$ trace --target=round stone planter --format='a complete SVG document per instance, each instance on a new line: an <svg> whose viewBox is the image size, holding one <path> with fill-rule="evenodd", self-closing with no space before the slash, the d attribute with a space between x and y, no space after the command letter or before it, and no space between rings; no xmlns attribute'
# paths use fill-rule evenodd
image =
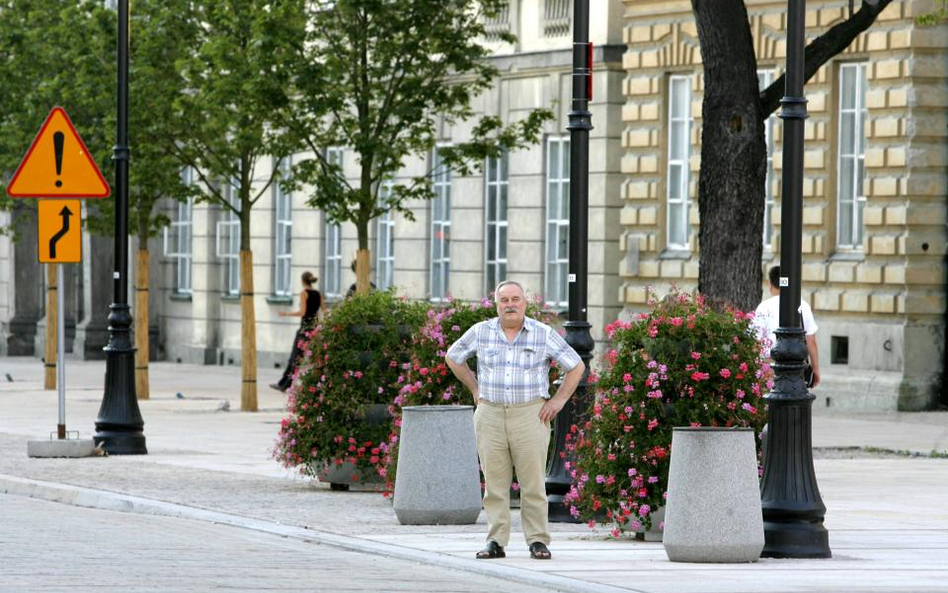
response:
<svg viewBox="0 0 948 593"><path fill-rule="evenodd" d="M677 562L716 563L757 562L764 545L764 534L753 429L747 428L698 428L675 428L673 432L663 542L669 560Z"/></svg>
<svg viewBox="0 0 948 593"><path fill-rule="evenodd" d="M393 505L398 521L402 524L471 524L477 521L482 505L473 418L473 406L411 406L403 408L402 424Z"/></svg>

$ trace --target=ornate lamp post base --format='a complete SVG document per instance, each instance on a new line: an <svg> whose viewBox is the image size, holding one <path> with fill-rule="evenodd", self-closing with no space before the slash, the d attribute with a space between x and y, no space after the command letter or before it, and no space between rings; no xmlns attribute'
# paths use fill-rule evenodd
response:
<svg viewBox="0 0 948 593"><path fill-rule="evenodd" d="M96 445L102 444L104 450L110 454L147 454L143 429L144 424L137 401L135 385L134 366L135 349L131 347L129 339L129 329L131 320L128 306L113 304L109 318L110 342L104 349L106 353L106 375L104 397L95 423L96 431L92 438Z"/></svg>

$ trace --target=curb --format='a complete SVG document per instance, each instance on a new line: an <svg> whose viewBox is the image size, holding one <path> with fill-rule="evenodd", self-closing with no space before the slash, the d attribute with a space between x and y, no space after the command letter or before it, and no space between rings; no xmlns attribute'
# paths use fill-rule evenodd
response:
<svg viewBox="0 0 948 593"><path fill-rule="evenodd" d="M334 547L350 551L431 565L571 593L642 593L635 589L617 587L519 568L494 564L476 560L460 558L442 553L421 550L301 527L272 522L119 493L23 478L0 474L0 493L95 509L188 519L225 525Z"/></svg>

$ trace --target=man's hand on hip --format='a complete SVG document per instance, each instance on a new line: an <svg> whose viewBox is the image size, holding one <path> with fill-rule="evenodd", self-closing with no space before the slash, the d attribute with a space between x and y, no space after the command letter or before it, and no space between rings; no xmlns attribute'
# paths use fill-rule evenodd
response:
<svg viewBox="0 0 948 593"><path fill-rule="evenodd" d="M566 399L562 399L558 397L552 397L544 403L539 412L539 418L545 423L551 422L562 409L566 403Z"/></svg>

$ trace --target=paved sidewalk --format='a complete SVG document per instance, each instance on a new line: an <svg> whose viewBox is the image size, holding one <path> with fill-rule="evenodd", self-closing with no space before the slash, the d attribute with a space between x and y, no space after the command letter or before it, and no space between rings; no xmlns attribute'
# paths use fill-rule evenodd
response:
<svg viewBox="0 0 948 593"><path fill-rule="evenodd" d="M827 510L826 521L835 558L817 561L765 559L751 565L702 565L669 563L660 544L607 539L602 531L591 531L584 526L554 524L553 562L533 562L516 532L505 560L488 562L472 560L486 530L484 516L473 526L399 526L389 502L373 492L331 492L325 484L314 484L277 465L269 456L283 412L284 395L264 387L280 375L276 369L260 369L260 413L239 413L239 368L158 363L151 366L152 399L140 402L149 452L147 456L44 460L26 458L26 439L43 438L56 427L56 392L42 390L42 366L36 358L0 358L0 380L8 373L13 381L0 384L0 491L92 507L165 515L227 524L357 551L364 551L507 579L513 592L531 585L567 591L713 592L796 591L948 591L948 499L943 492L948 480L948 458L888 454L881 450L948 453L948 413L881 414L815 411L813 443L817 449L816 471ZM67 427L90 438L103 391L104 362L68 361L67 366ZM519 518L515 512L514 530L519 532ZM219 410L227 401L231 411Z"/></svg>

